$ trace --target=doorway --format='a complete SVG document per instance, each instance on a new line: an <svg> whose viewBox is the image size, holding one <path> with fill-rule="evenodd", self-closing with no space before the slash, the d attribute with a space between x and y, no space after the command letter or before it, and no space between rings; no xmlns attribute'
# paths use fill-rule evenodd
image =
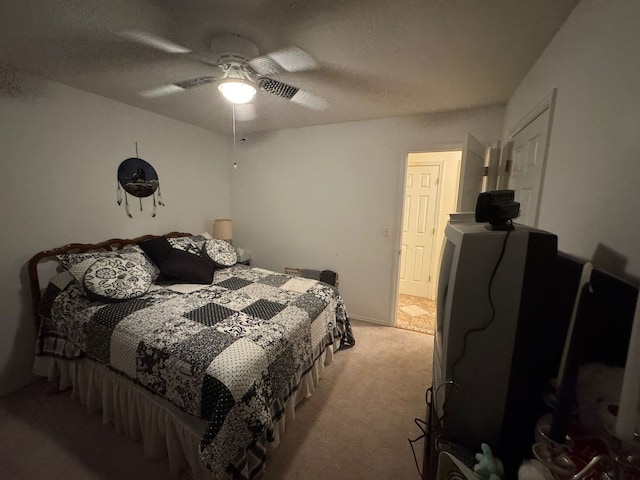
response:
<svg viewBox="0 0 640 480"><path fill-rule="evenodd" d="M434 333L436 316L435 301L437 289L437 274L448 214L457 210L458 190L462 150L437 151L410 153L407 158L402 223L402 234L398 275L398 289L396 303L396 327L432 334Z"/></svg>

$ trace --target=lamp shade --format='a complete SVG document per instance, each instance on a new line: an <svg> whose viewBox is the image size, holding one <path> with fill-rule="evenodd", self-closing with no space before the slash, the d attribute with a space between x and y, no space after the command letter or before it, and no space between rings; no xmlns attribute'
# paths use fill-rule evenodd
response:
<svg viewBox="0 0 640 480"><path fill-rule="evenodd" d="M233 234L232 219L216 219L214 222L213 232L213 236L215 239L230 240L233 238Z"/></svg>

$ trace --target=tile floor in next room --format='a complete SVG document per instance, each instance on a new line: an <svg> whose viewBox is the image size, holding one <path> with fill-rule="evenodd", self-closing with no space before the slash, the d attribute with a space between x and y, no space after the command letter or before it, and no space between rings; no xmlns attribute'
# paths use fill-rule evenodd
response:
<svg viewBox="0 0 640 480"><path fill-rule="evenodd" d="M436 322L436 310L435 301L422 297L403 294L399 294L398 299L398 307L396 319L396 327L416 331L433 335Z"/></svg>

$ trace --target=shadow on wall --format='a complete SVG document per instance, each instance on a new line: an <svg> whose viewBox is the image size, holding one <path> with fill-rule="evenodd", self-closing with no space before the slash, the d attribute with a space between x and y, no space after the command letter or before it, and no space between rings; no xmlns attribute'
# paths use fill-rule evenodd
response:
<svg viewBox="0 0 640 480"><path fill-rule="evenodd" d="M616 251L606 245L599 243L596 248L595 252L592 256L591 261L595 268L605 271L637 286L640 284L640 277L631 274L627 272L628 261L627 257Z"/></svg>

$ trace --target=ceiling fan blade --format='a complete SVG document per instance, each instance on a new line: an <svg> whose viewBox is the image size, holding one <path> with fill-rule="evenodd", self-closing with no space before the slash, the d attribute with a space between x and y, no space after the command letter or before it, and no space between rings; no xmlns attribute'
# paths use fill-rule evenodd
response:
<svg viewBox="0 0 640 480"><path fill-rule="evenodd" d="M184 89L188 89L201 86L207 84L212 83L218 80L218 78L214 76L204 76L173 83L175 85Z"/></svg>
<svg viewBox="0 0 640 480"><path fill-rule="evenodd" d="M152 98L159 97L181 92L188 89L211 83L217 81L217 77L209 76L203 76L205 77L200 77L162 86L141 92L142 97Z"/></svg>
<svg viewBox="0 0 640 480"><path fill-rule="evenodd" d="M328 100L321 96L298 88L270 78L263 77L258 79L258 84L262 90L292 101L308 108L311 108L317 110L323 110L327 108L328 104Z"/></svg>
<svg viewBox="0 0 640 480"><path fill-rule="evenodd" d="M165 39L147 32L132 30L123 30L118 32L118 35L136 42L153 48L170 53L188 53L192 50Z"/></svg>
<svg viewBox="0 0 640 480"><path fill-rule="evenodd" d="M269 75L282 72L295 72L315 69L320 66L316 60L309 54L303 50L297 47L289 47L255 58L248 62L251 68L260 75Z"/></svg>

